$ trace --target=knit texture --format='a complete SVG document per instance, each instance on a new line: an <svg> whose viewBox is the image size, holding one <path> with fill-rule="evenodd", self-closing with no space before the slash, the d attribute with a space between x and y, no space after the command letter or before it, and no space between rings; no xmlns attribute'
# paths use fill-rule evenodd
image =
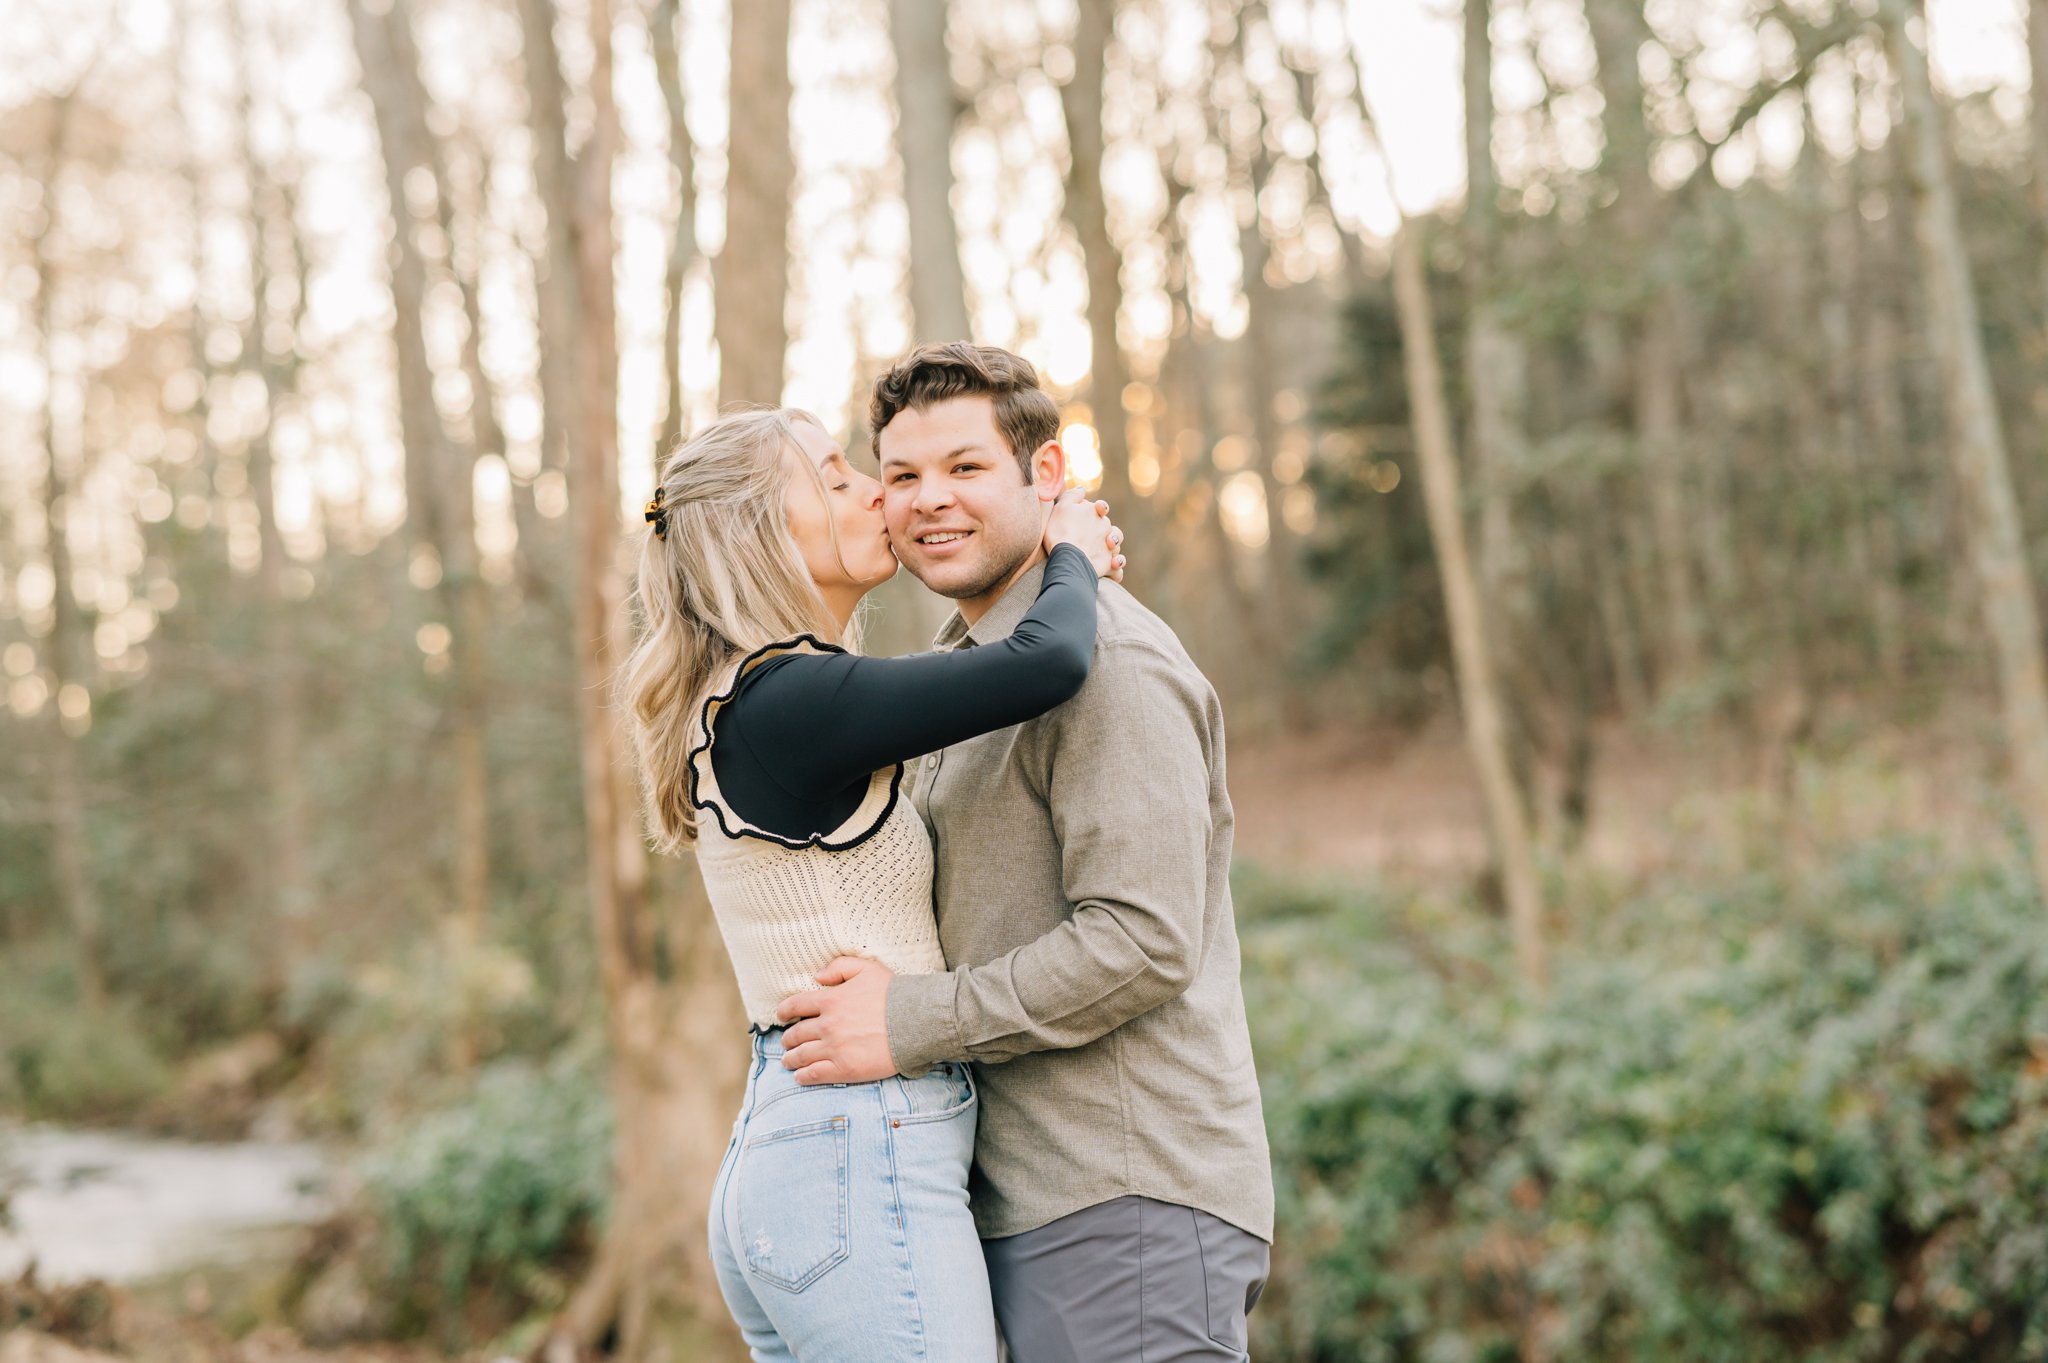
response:
<svg viewBox="0 0 2048 1363"><path fill-rule="evenodd" d="M712 908L734 967L748 1020L764 1028L775 1025L775 1008L788 995L816 987L815 974L840 955L877 960L899 975L933 973L945 968L932 909L933 852L926 826L902 795L902 765L875 771L861 804L843 824L799 842L747 822L720 794L711 758L720 716L749 670L785 653L833 651L808 636L760 649L734 666L725 685L707 700L697 721L699 745L691 753L691 803L706 816L700 819L697 858Z"/></svg>

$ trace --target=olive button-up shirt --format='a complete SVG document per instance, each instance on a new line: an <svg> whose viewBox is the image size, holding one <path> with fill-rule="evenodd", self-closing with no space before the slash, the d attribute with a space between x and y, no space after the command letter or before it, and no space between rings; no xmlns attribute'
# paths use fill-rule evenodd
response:
<svg viewBox="0 0 2048 1363"><path fill-rule="evenodd" d="M901 1070L913 1075L941 1060L974 1060L982 1104L971 1201L983 1237L1014 1235L1119 1196L1135 1194L1204 1210L1270 1242L1274 1221L1270 1161L1240 982L1240 954L1228 880L1234 819L1225 784L1223 723L1216 695L1169 628L1118 584L1100 585L1098 637L1089 680L1074 699L1037 719L954 745L917 764L915 802L935 840L935 911L949 972L894 979L888 1003L889 1042ZM1031 570L971 628L956 614L937 638L939 648L968 647L1007 637L1035 598L1042 569Z"/></svg>

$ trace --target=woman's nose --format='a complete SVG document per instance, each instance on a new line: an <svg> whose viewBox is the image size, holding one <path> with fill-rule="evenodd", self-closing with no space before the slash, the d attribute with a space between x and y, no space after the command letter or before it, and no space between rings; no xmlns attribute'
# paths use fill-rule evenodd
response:
<svg viewBox="0 0 2048 1363"><path fill-rule="evenodd" d="M884 500L884 489L880 480L861 474L864 496L863 504L871 509L880 509Z"/></svg>

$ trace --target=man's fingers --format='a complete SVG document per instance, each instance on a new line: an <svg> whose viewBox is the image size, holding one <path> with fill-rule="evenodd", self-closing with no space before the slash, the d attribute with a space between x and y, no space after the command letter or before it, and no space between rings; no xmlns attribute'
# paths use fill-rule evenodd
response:
<svg viewBox="0 0 2048 1363"><path fill-rule="evenodd" d="M860 973L874 963L863 958L842 956L835 959L813 978L822 986L830 986L842 983Z"/></svg>
<svg viewBox="0 0 2048 1363"><path fill-rule="evenodd" d="M817 1019L805 1019L790 1026L784 1031L783 1042L786 1051L809 1042L815 1042L822 1039L824 1030L822 1022Z"/></svg>
<svg viewBox="0 0 2048 1363"><path fill-rule="evenodd" d="M787 1024L802 1018L819 1016L823 1010L822 995L817 991L808 991L787 997L777 1008L776 1015L778 1021Z"/></svg>
<svg viewBox="0 0 2048 1363"><path fill-rule="evenodd" d="M807 1066L797 1071L795 1076L799 1085L810 1086L840 1082L838 1067L834 1061L824 1060Z"/></svg>
<svg viewBox="0 0 2048 1363"><path fill-rule="evenodd" d="M785 1068L799 1071L816 1064L829 1062L830 1056L829 1048L823 1040L814 1039L792 1047L786 1044L782 1062Z"/></svg>

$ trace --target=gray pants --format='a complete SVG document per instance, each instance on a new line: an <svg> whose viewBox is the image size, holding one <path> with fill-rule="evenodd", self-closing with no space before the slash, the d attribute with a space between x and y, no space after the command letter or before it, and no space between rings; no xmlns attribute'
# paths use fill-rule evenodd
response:
<svg viewBox="0 0 2048 1363"><path fill-rule="evenodd" d="M1268 1274L1270 1249L1264 1241L1208 1213L1143 1197L1126 1196L1073 1213L1034 1231L982 1242L997 1316L1013 1363L1174 1363L1216 1360L1248 1363L1247 1315L1260 1297Z"/></svg>

